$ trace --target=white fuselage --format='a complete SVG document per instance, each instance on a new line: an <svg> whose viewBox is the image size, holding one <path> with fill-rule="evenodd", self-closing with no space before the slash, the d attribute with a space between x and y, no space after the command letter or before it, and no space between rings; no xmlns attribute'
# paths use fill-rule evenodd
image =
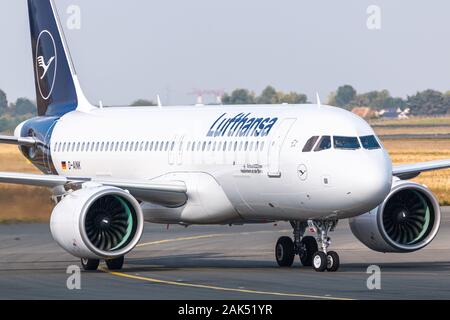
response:
<svg viewBox="0 0 450 320"><path fill-rule="evenodd" d="M238 106L143 108L110 108L98 109L88 113L72 112L62 117L55 126L51 140L51 150L53 163L60 175L71 177L91 177L146 181L180 180L187 183L190 203L183 208L169 208L147 203L142 203L147 221L166 223L226 223L316 219L335 216L340 219L360 215L374 208L383 201L391 189L392 169L390 158L384 149L369 150L362 148L355 150L338 150L333 148L317 152L302 152L307 141L314 136L334 136L357 137L374 135L373 129L365 121L349 112L336 108L313 105L283 106Z"/></svg>

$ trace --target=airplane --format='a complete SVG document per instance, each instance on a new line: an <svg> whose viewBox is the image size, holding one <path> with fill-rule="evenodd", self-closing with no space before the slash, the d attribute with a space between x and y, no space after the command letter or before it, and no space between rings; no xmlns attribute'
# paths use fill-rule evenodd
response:
<svg viewBox="0 0 450 320"><path fill-rule="evenodd" d="M329 249L331 244L330 234L341 220L349 219L352 233L369 248L381 252L405 253L423 249L434 239L439 229L441 214L438 200L428 188L410 180L427 171L450 168L450 159L407 165L393 166L387 151L368 123L356 115L342 109L321 104L296 105L133 107L97 107L91 104L83 93L74 67L53 0L28 0L38 116L20 124L12 136L0 136L0 143L17 145L24 156L40 170L42 174L0 172L0 183L40 186L51 189L55 203L50 222L51 235L61 248L80 260L84 270L97 270L102 259L110 270L122 270L125 256L135 248L143 234L144 222L172 225L237 225L263 223L290 222L294 237L281 237L275 247L275 257L279 267L291 267L297 255L303 266L311 267L318 272L336 272L340 266L339 254Z"/></svg>

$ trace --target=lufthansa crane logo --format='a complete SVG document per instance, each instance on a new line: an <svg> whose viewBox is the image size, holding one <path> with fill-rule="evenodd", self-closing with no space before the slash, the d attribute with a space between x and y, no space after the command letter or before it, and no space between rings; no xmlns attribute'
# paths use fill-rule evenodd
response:
<svg viewBox="0 0 450 320"><path fill-rule="evenodd" d="M36 80L38 84L38 88L41 96L44 100L48 100L52 93L54 88L56 78L57 64L57 59L56 44L54 39L51 33L47 30L43 30L39 35L37 40L36 51Z"/></svg>
<svg viewBox="0 0 450 320"><path fill-rule="evenodd" d="M39 68L40 66L43 70L44 71L41 77L40 76L41 81L45 76L47 74L48 70L55 58L55 56L51 57L49 61L46 63L45 64L45 59L43 56L39 56L37 59L38 65Z"/></svg>
<svg viewBox="0 0 450 320"><path fill-rule="evenodd" d="M297 171L298 177L299 177L301 181L306 181L308 178L308 170L306 166L307 165L302 164L300 166L299 164Z"/></svg>

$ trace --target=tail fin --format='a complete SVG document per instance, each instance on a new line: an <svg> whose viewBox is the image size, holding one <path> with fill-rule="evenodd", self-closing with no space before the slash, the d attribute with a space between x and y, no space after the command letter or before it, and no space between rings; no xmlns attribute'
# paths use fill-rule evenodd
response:
<svg viewBox="0 0 450 320"><path fill-rule="evenodd" d="M33 56L38 115L41 116L61 116L74 110L87 111L93 108L85 97L80 87L76 74L64 36L55 5L53 0L28 0L28 7Z"/></svg>

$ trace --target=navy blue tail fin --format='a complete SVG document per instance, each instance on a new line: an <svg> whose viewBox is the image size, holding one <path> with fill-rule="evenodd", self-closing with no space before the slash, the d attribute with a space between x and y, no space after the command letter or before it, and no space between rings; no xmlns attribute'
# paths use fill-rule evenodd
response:
<svg viewBox="0 0 450 320"><path fill-rule="evenodd" d="M33 55L35 80L38 114L40 116L61 116L78 108L80 101L80 95L84 103L86 99L82 95L64 36L63 32L53 0L28 0L28 6L31 36Z"/></svg>

